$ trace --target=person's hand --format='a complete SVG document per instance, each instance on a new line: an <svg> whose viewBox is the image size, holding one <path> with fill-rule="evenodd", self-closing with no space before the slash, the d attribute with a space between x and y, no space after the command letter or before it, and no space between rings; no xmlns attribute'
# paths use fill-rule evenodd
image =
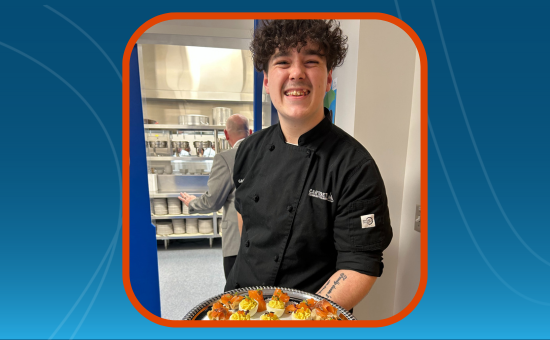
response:
<svg viewBox="0 0 550 340"><path fill-rule="evenodd" d="M186 206L189 206L189 204L192 200L196 199L196 196L187 194L188 193L181 193L180 191L180 196L178 196L179 200L183 202Z"/></svg>

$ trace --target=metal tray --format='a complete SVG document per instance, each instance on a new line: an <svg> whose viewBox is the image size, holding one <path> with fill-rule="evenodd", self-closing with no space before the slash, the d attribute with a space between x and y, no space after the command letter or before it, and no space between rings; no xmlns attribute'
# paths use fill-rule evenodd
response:
<svg viewBox="0 0 550 340"><path fill-rule="evenodd" d="M291 302L299 303L304 300L311 298L318 300L324 299L331 303L338 311L338 317L342 320L357 320L354 316L346 310L330 300L315 294L310 293L294 289L288 288L268 286L256 286L237 289L222 293L202 302L186 314L183 320L209 320L206 313L211 310L213 304L217 301L225 294L230 293L228 294L248 295L248 290L262 290L264 298L267 303L273 295L276 288L280 289L289 296ZM292 320L289 314L284 314L279 320ZM260 315L264 313L256 313L250 320L260 320Z"/></svg>

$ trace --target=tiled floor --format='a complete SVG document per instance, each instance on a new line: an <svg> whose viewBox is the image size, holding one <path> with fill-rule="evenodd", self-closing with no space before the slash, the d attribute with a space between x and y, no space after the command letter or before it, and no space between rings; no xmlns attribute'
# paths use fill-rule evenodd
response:
<svg viewBox="0 0 550 340"><path fill-rule="evenodd" d="M212 249L210 248L208 239L195 239L193 240L171 240L168 249L164 250L164 242L158 242L158 250L159 272L161 304L161 316L166 319L181 320L187 312L200 303L216 295L223 293L225 282L221 244L221 239L215 239Z"/></svg>

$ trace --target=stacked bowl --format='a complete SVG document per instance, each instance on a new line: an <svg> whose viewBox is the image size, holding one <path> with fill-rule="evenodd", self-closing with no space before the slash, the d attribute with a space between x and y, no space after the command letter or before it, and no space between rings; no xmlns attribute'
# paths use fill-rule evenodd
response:
<svg viewBox="0 0 550 340"><path fill-rule="evenodd" d="M168 211L167 202L166 198L154 198L153 201L153 208L155 215L164 215L168 214Z"/></svg>
<svg viewBox="0 0 550 340"><path fill-rule="evenodd" d="M182 214L187 215L189 215L189 210L188 206L183 203L182 206Z"/></svg>
<svg viewBox="0 0 550 340"><path fill-rule="evenodd" d="M183 219L173 219L172 221L174 234L185 234L185 220Z"/></svg>
<svg viewBox="0 0 550 340"><path fill-rule="evenodd" d="M175 233L173 231L172 222L170 221L162 221L164 222L158 221L157 224L156 229L156 233L159 235L167 235Z"/></svg>
<svg viewBox="0 0 550 340"><path fill-rule="evenodd" d="M181 209L182 205L182 202L177 198L168 198L168 211L169 215L179 215L182 213Z"/></svg>
<svg viewBox="0 0 550 340"><path fill-rule="evenodd" d="M199 233L198 224L198 219L194 218L190 219L187 219L186 222L186 233L191 234L195 234Z"/></svg>
<svg viewBox="0 0 550 340"><path fill-rule="evenodd" d="M211 219L199 219L198 222L198 232L202 234L208 234L213 233L213 220Z"/></svg>

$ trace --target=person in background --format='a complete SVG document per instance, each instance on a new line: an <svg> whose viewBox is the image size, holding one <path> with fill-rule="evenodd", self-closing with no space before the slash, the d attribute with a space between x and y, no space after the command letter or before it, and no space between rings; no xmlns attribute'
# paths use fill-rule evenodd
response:
<svg viewBox="0 0 550 340"><path fill-rule="evenodd" d="M229 117L226 123L225 136L232 149L216 154L213 161L212 168L207 185L208 189L200 198L186 193L180 193L179 199L188 207L190 213L210 213L218 210L223 207L223 214L221 227L222 233L222 247L224 271L226 280L230 272L236 259L240 243L240 234L238 228L237 214L234 206L235 188L233 181L233 167L237 150L241 142L252 133L247 118L239 114L236 114Z"/></svg>
<svg viewBox="0 0 550 340"><path fill-rule="evenodd" d="M179 151L179 156L190 156L191 152L190 154L190 147L185 147L187 148L180 148Z"/></svg>
<svg viewBox="0 0 550 340"><path fill-rule="evenodd" d="M214 157L216 153L214 150L214 146L207 148L204 150L203 157Z"/></svg>
<svg viewBox="0 0 550 340"><path fill-rule="evenodd" d="M347 38L334 20L264 20L264 26L255 31L251 47L255 69L264 73L263 85L278 113L279 123L257 132L242 143L236 155L233 179L236 187L235 206L243 221L238 227L242 230L241 245L235 265L226 283L225 291L249 286L272 286L293 288L321 295L350 310L366 296L383 269L382 253L390 243L392 235L386 190L378 167L369 152L356 140L331 122L330 113L323 105L325 93L330 90L333 69L343 63L347 49Z"/></svg>

